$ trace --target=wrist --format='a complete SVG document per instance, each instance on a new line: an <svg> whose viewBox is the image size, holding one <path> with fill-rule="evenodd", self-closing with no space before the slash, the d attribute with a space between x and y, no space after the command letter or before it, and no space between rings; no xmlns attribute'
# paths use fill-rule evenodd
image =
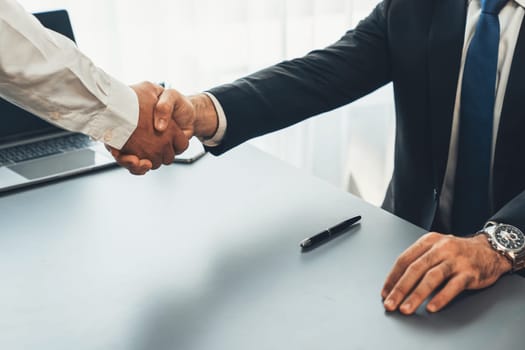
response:
<svg viewBox="0 0 525 350"><path fill-rule="evenodd" d="M213 137L217 131L219 125L217 112L210 97L205 94L201 94L195 95L189 98L191 102L195 109L194 136L201 139L209 139Z"/></svg>
<svg viewBox="0 0 525 350"><path fill-rule="evenodd" d="M513 264L511 260L503 254L495 250L489 240L488 236L482 232L471 238L473 240L482 245L491 251L494 256L495 260L494 268L499 270L501 274L503 274L512 271Z"/></svg>

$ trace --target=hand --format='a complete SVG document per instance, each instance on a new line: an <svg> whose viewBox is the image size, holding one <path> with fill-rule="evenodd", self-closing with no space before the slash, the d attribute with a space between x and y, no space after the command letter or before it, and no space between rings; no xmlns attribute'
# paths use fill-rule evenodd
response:
<svg viewBox="0 0 525 350"><path fill-rule="evenodd" d="M160 97L154 113L154 124L157 132L164 132L170 123L170 121L174 121L188 139L194 136L208 138L214 135L218 126L218 117L211 99L205 94L196 95L188 98L177 91L173 89L166 89ZM112 155L116 158L118 163L128 169L132 174L143 175L151 169L149 160L134 156L126 155L112 149Z"/></svg>
<svg viewBox="0 0 525 350"><path fill-rule="evenodd" d="M154 112L154 125L157 132L164 132L172 119L177 125L184 133L188 140L194 136L196 115L196 109L189 98L181 94L176 89L166 89L160 97Z"/></svg>
<svg viewBox="0 0 525 350"><path fill-rule="evenodd" d="M429 233L421 238L404 252L397 260L394 267L388 276L382 291L386 311L394 311L398 309L405 315L413 314L417 309L438 287L443 286L439 292L431 299L427 306L428 312L436 312L440 310L464 290L472 290L485 288L493 284L505 273L511 270L511 264L509 260L494 250L484 235L480 235L469 238L463 238L435 233Z"/></svg>
<svg viewBox="0 0 525 350"><path fill-rule="evenodd" d="M134 174L141 175L152 169L157 169L163 164L172 164L175 155L183 152L188 146L188 138L176 123L171 122L164 125L161 133L154 129L154 121L153 116L156 111L157 105L159 101L165 98L164 90L159 86L147 82L132 86L138 97L139 101L139 118L137 127L127 142L120 151L109 147L108 148L119 164L127 168Z"/></svg>

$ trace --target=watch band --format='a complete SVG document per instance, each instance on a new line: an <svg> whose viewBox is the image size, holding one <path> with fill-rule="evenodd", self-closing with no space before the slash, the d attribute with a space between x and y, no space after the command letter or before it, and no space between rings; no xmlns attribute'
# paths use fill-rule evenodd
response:
<svg viewBox="0 0 525 350"><path fill-rule="evenodd" d="M494 250L507 258L512 264L512 273L516 272L525 268L525 247L521 246L520 250L515 250L505 247L506 246L497 240L496 233L499 228L505 226L517 231L523 237L522 231L518 228L511 225L499 223L492 221L488 221L481 232L486 235L489 242Z"/></svg>

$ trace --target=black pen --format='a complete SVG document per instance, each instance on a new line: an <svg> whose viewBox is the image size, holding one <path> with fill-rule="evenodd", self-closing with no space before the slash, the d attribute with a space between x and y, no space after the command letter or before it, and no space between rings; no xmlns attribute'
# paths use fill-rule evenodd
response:
<svg viewBox="0 0 525 350"><path fill-rule="evenodd" d="M304 252L313 249L335 237L347 230L351 226L361 220L361 216L357 216L342 222L335 226L325 230L311 237L307 238L300 242L300 246Z"/></svg>

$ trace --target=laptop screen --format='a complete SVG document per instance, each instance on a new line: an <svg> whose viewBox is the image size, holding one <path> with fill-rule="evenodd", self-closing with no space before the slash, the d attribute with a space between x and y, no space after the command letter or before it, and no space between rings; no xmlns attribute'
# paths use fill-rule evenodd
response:
<svg viewBox="0 0 525 350"><path fill-rule="evenodd" d="M0 145L14 142L26 139L64 132L64 130L57 127L10 103L0 97L0 118L2 127L0 129ZM67 11L63 10L35 14L39 21L46 27L62 34L73 40L75 40Z"/></svg>

